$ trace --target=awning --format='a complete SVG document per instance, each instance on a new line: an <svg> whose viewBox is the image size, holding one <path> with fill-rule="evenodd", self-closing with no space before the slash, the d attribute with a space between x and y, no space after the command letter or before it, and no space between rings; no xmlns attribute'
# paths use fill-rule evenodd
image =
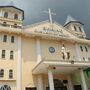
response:
<svg viewBox="0 0 90 90"><path fill-rule="evenodd" d="M75 72L75 71L80 69L81 68L86 69L90 66L90 62L88 61L80 61L66 60L68 61L62 60L43 60L35 66L32 71L33 74L41 74L46 73L44 74L48 73L48 67L51 66L53 67L53 73L57 74L60 73L58 74L63 74L68 73L66 74L71 73Z"/></svg>

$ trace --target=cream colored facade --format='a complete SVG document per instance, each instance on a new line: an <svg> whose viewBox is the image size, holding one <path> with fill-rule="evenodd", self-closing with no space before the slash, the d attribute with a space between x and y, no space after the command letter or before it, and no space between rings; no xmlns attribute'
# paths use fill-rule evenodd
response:
<svg viewBox="0 0 90 90"><path fill-rule="evenodd" d="M89 87L88 82L85 77L84 72L85 69L89 68L90 64L90 55L89 57L90 51L90 41L86 39L86 36L83 25L81 22L75 21L70 21L68 22L63 26L54 21L52 25L49 21L46 21L22 27L24 13L23 10L21 10L13 6L2 6L4 7L0 7L0 56L1 54L0 61L0 70L3 69L4 73L3 77L0 77L0 86L1 90L28 90L46 90L49 86L50 90L90 90L90 85ZM8 77L10 73L9 70L12 69L13 71L13 78ZM3 43L4 35L7 35L7 41ZM5 50L5 58L2 58L2 50ZM13 59L10 59L10 51L13 51ZM11 41L11 37L14 36L14 40L13 44ZM6 11L8 13L8 17L3 16L4 15ZM19 19L15 19L14 15L17 14ZM66 50L63 53L62 49ZM78 80L76 77L77 75L79 78ZM57 83L56 85L55 83L55 79ZM70 57L67 58L68 54ZM90 80L90 77L87 79ZM3 85L7 85L6 87Z"/></svg>

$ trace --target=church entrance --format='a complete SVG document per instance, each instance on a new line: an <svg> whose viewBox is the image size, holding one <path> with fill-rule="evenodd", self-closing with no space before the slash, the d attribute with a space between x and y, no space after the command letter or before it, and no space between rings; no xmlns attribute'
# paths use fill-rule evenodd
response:
<svg viewBox="0 0 90 90"><path fill-rule="evenodd" d="M67 88L63 83L62 81L58 79L54 79L54 90L67 90ZM46 90L50 90L48 86L46 89Z"/></svg>
<svg viewBox="0 0 90 90"><path fill-rule="evenodd" d="M74 90L82 90L82 89L81 85L74 85Z"/></svg>

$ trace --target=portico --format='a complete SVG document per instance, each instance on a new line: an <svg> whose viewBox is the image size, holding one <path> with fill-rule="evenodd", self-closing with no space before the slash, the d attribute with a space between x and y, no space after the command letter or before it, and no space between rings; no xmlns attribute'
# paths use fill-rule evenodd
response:
<svg viewBox="0 0 90 90"><path fill-rule="evenodd" d="M36 74L40 76L41 73L41 77L45 74L46 76L47 74L48 79L49 89L50 90L56 90L55 88L55 84L54 79L60 79L63 84L63 87L60 88L63 88L58 90L76 90L74 87L72 80L71 75L72 74L76 73L78 71L80 75L81 79L81 90L88 90L87 87L83 71L85 69L90 65L88 62L82 61L73 61L67 60L69 61L55 60L44 60L42 61L32 70L33 74ZM46 88L46 87L43 82L43 78L40 78L39 78L41 82L44 84L39 84L37 84L41 86L39 87L38 85L39 89L37 90L42 90L43 87L43 89L45 88ZM65 78L60 77L58 78L55 77L55 75L61 76L61 75L65 77ZM49 90L47 89L45 89L47 90Z"/></svg>

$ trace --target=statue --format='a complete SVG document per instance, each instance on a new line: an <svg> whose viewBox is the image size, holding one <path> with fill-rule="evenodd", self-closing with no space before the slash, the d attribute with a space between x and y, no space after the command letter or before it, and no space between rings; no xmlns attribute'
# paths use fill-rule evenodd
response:
<svg viewBox="0 0 90 90"><path fill-rule="evenodd" d="M67 50L67 48L65 48L64 44L61 49L62 54L63 56L62 55L63 59L70 59L70 50Z"/></svg>

